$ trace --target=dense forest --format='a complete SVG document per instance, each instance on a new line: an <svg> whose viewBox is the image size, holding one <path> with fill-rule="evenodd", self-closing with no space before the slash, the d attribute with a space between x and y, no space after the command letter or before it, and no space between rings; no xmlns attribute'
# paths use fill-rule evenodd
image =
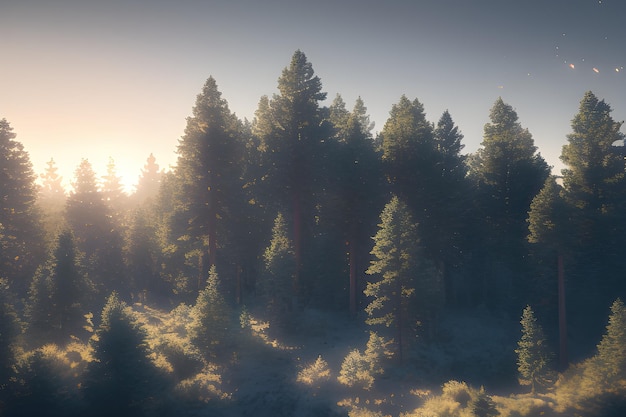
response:
<svg viewBox="0 0 626 417"><path fill-rule="evenodd" d="M113 159L101 179L86 158L76 168L70 191L65 189L53 158L39 176L6 118L0 124L0 416L69 415L163 416L167 415L378 416L601 416L626 414L626 293L626 256L626 170L624 137L609 105L589 91L582 98L560 157L566 168L554 175L512 106L498 98L490 109L481 147L473 154L463 154L463 133L446 110L435 123L426 119L423 103L402 95L378 134L374 134L365 103L359 97L351 108L338 94L327 107L322 84L304 53L296 51L278 79L278 93L260 98L253 121L241 120L232 112L211 76L202 87L178 144L176 165L166 172L150 153L133 194L125 193Z"/></svg>

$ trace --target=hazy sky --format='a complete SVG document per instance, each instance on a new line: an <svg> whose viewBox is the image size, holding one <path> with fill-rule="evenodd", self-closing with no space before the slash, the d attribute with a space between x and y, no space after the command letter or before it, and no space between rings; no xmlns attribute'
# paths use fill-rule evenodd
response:
<svg viewBox="0 0 626 417"><path fill-rule="evenodd" d="M358 95L363 98L378 132L386 121L391 106L404 94L423 103L429 120L435 123L447 108L465 136L466 152L478 149L490 108L499 95L517 110L522 125L530 130L543 156L559 170L562 166L558 159L581 97L589 89L613 107L613 117L618 121L626 118L626 4L621 0L404 0L237 1L145 0L72 1L68 0L5 0L0 3L0 35L3 59L0 65L0 118L6 118L31 156L36 173L44 172L45 162L53 157L67 182L83 157L89 159L101 176L111 156L128 186L134 184L149 154L153 152L162 168L176 163L175 151L196 97L208 76L213 76L230 107L239 117L252 119L260 97L276 93L277 79L297 48L306 53L331 100L340 92L350 109Z"/></svg>

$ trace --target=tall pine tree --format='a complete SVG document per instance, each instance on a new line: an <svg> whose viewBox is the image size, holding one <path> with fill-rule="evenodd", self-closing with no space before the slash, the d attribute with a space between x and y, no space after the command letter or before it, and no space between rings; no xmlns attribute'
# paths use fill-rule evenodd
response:
<svg viewBox="0 0 626 417"><path fill-rule="evenodd" d="M197 97L192 116L188 118L184 136L179 140L176 174L180 182L180 191L176 197L178 201L179 218L184 218L186 222L185 229L177 231L176 238L185 235L194 249L202 251L200 275L206 280L210 266L216 265L220 239L224 240L224 234L228 233L231 226L218 224L229 221L229 207L240 194L241 186L243 147L241 136L242 126L240 121L230 110L213 77L209 77L203 87L202 91Z"/></svg>
<svg viewBox="0 0 626 417"><path fill-rule="evenodd" d="M29 157L22 144L15 140L16 136L7 119L0 119L0 126L0 188L0 225L2 226L3 246L0 256L0 274L7 279L14 292L24 296L28 287L29 278L34 272L44 255L43 236L41 230L40 215L36 207L37 189L35 183L35 177Z"/></svg>
<svg viewBox="0 0 626 417"><path fill-rule="evenodd" d="M368 315L366 322L370 325L391 329L391 333L382 335L394 340L398 359L402 361L404 351L414 337L418 321L428 322L433 311L439 306L441 297L440 280L432 265L425 257L421 247L417 227L406 205L396 196L394 196L381 212L379 229L374 238L375 244L371 253L374 258L366 272L371 277L364 292L371 300L365 310Z"/></svg>
<svg viewBox="0 0 626 417"><path fill-rule="evenodd" d="M572 264L571 275L575 300L589 299L590 294L595 295L590 298L597 303L590 309L599 313L606 304L617 294L623 295L626 291L626 284L620 275L626 265L620 248L626 243L626 197L623 190L626 184L625 171L626 167L623 154L624 135L620 131L622 123L614 121L611 115L612 110L610 106L591 92L586 92L580 103L579 110L572 121L572 132L567 137L569 142L563 146L561 160L567 165L563 172L563 197L570 211L568 222L571 233L568 240L568 247L577 262Z"/></svg>
<svg viewBox="0 0 626 417"><path fill-rule="evenodd" d="M484 135L481 147L473 157L470 169L470 173L477 187L477 202L485 222L483 229L487 234L482 237L481 247L486 251L474 258L483 266L483 270L475 274L486 277L480 285L482 293L479 297L486 303L493 304L493 300L501 300L514 295L523 298L527 292L524 270L527 265L525 261L527 252L525 245L527 234L527 214L532 200L541 189L549 173L549 166L538 152L531 134L519 124L517 112L499 97L490 111L490 122L484 126Z"/></svg>
<svg viewBox="0 0 626 417"><path fill-rule="evenodd" d="M272 100L265 99L261 100L257 114L256 131L260 136L260 146L264 153L266 173L263 177L271 191L271 197L276 202L275 211L289 210L289 217L293 222L293 240L297 267L293 286L296 297L303 298L304 293L302 282L304 244L310 242L314 219L316 202L314 198L319 191L321 159L325 152L325 140L330 133L323 122L323 113L318 104L327 97L323 91L320 78L314 74L313 66L302 51L297 50L293 55L289 66L284 69L278 81L279 94L273 96Z"/></svg>

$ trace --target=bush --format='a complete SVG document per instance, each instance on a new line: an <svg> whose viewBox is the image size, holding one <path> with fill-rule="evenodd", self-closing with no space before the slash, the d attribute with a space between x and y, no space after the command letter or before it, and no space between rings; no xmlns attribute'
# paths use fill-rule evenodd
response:
<svg viewBox="0 0 626 417"><path fill-rule="evenodd" d="M12 397L7 407L6 415L19 416L43 415L52 416L76 415L79 405L78 401L79 395L77 388L79 384L75 374L65 353L55 345L50 344L23 354L18 359L16 367L16 376L12 388Z"/></svg>
<svg viewBox="0 0 626 417"><path fill-rule="evenodd" d="M167 334L160 337L155 347L155 351L163 355L171 367L172 372L176 380L180 381L189 378L198 373L205 367L206 363L198 349L194 346L186 339L181 338L173 334Z"/></svg>
<svg viewBox="0 0 626 417"><path fill-rule="evenodd" d="M345 357L341 367L340 374L338 381L343 384L351 387L358 385L365 389L370 389L374 382L374 378L369 369L368 364L364 357L358 349L353 350Z"/></svg>
<svg viewBox="0 0 626 417"><path fill-rule="evenodd" d="M374 382L376 375L381 375L384 371L381 365L383 356L390 356L391 354L388 349L390 342L379 336L374 332L370 332L370 337L367 343L364 355L357 349L350 352L343 361L338 381L343 384L351 387L359 384L363 389L370 389Z"/></svg>
<svg viewBox="0 0 626 417"><path fill-rule="evenodd" d="M466 407L472 398L472 391L468 385L464 382L454 381L456 380L452 380L445 383L442 388L442 397L453 401L459 403L461 407Z"/></svg>
<svg viewBox="0 0 626 417"><path fill-rule="evenodd" d="M328 381L330 378L330 370L327 362L320 355L314 363L304 368L299 372L297 377L297 381L309 385L313 385L323 381Z"/></svg>
<svg viewBox="0 0 626 417"><path fill-rule="evenodd" d="M178 396L184 400L189 401L199 401L205 403L217 399L228 399L229 395L225 393L219 388L221 384L221 378L214 367L207 365L202 371L191 378L182 381L176 385L175 390Z"/></svg>

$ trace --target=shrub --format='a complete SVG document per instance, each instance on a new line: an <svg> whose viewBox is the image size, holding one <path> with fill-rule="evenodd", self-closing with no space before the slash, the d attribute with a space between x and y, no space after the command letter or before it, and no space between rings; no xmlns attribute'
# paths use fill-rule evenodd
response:
<svg viewBox="0 0 626 417"><path fill-rule="evenodd" d="M370 337L367 343L364 355L357 349L350 352L344 359L338 379L339 382L350 387L358 385L365 389L369 389L373 384L376 375L381 375L384 371L381 365L383 356L389 357L391 353L388 349L390 342L379 336L374 332L370 332Z"/></svg>
<svg viewBox="0 0 626 417"><path fill-rule="evenodd" d="M464 382L454 381L456 380L452 380L445 383L442 388L442 397L459 403L461 407L466 407L472 398L472 391L470 387Z"/></svg>
<svg viewBox="0 0 626 417"><path fill-rule="evenodd" d="M304 368L299 372L297 377L297 381L309 385L313 385L320 382L330 380L330 370L327 362L320 355L314 363Z"/></svg>
<svg viewBox="0 0 626 417"><path fill-rule="evenodd" d="M188 339L181 338L173 334L167 334L160 337L155 347L156 352L162 354L172 368L172 372L176 380L183 380L189 378L198 373L204 368L206 364L201 353L194 345L190 343Z"/></svg>
<svg viewBox="0 0 626 417"><path fill-rule="evenodd" d="M221 382L221 378L214 367L207 365L202 371L191 378L182 381L176 385L175 390L179 397L187 401L198 401L206 403L214 399L225 399L230 398L228 394L223 392L220 388Z"/></svg>

